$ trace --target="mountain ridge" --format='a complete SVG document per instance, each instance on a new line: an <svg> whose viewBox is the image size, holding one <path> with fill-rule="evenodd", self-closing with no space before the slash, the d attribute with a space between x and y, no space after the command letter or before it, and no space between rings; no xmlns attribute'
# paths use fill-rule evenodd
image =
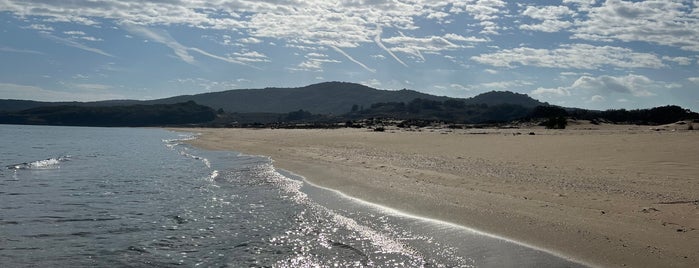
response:
<svg viewBox="0 0 699 268"><path fill-rule="evenodd" d="M221 109L230 113L286 113L299 110L304 110L317 114L331 114L338 115L350 112L353 107L369 107L375 103L390 102L409 102L415 99L442 101L453 99L463 100L470 104L484 104L493 105L505 103L533 107L540 105L549 105L522 94L506 91L493 91L481 94L471 98L455 98L443 96L438 96L407 89L397 90L382 90L359 84L346 82L324 82L300 87L270 87L259 89L237 89L188 95L182 95L152 100L113 100L86 102L47 102L23 100L0 100L0 111L12 112L45 106L56 106L69 105L102 107L107 106L145 104L172 104L190 101L216 109Z"/></svg>

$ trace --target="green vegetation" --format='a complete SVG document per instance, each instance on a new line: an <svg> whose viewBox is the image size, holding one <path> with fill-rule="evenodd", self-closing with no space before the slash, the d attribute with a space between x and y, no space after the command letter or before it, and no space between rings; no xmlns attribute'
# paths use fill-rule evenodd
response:
<svg viewBox="0 0 699 268"><path fill-rule="evenodd" d="M216 111L208 107L196 104L192 101L177 104L143 105L100 107L66 106L60 106L40 107L12 113L0 113L0 123L9 124L63 125L72 126L125 126L136 127L193 124L209 122L216 118Z"/></svg>
<svg viewBox="0 0 699 268"><path fill-rule="evenodd" d="M194 124L216 127L370 127L381 126L385 123L396 124L400 127L426 126L437 123L450 125L456 128L468 124L499 124L517 121L535 122L548 128L564 129L569 119L585 119L597 124L603 122L659 125L690 119L699 119L698 114L677 106L665 106L648 109L599 111L553 106L534 99L524 94L494 91L481 94L472 98L462 99L434 96L410 90L391 91L379 90L353 83L329 82L297 88L271 88L252 90L233 90L147 101L119 100L92 102L41 102L14 100L0 100L0 123L11 124L37 124L91 126L156 126Z"/></svg>

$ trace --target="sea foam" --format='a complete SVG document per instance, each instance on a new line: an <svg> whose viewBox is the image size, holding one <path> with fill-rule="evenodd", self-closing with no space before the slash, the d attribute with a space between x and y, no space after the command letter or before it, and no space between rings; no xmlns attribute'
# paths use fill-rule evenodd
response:
<svg viewBox="0 0 699 268"><path fill-rule="evenodd" d="M40 160L35 161L16 164L5 166L9 169L17 170L30 169L47 169L60 168L59 164L65 161L69 161L70 156L66 155L67 156L63 156L55 158L51 158Z"/></svg>

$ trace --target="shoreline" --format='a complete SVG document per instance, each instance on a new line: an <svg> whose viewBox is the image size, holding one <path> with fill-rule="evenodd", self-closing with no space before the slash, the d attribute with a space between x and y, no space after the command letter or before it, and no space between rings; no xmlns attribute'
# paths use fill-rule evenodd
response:
<svg viewBox="0 0 699 268"><path fill-rule="evenodd" d="M699 244L699 207L693 203L663 204L668 202L696 200L699 184L694 177L699 170L691 164L697 162L699 132L655 133L643 127L620 128L611 127L602 131L590 130L551 131L536 129L537 136L515 135L529 130L481 130L477 133L470 133L466 130L435 130L431 132L411 132L379 133L362 130L196 129L174 129L180 131L202 133L199 139L189 142L196 146L214 150L229 150L272 157L275 167L298 174L315 185L337 191L350 197L420 217L458 225L538 249L587 265L611 267L641 266L691 267L699 263L692 246Z"/></svg>
<svg viewBox="0 0 699 268"><path fill-rule="evenodd" d="M503 241L545 253L565 260L579 264L584 266L593 267L593 265L582 260L577 259L554 250L542 248L531 244L490 233L471 227L452 222L434 218L430 218L405 211L399 210L380 204L357 198L349 195L338 190L318 185L302 176L291 171L280 169L282 171L300 179L311 186L327 191L329 191L343 198L359 204L372 207L391 215L396 215L431 223L432 224L442 225L487 237Z"/></svg>

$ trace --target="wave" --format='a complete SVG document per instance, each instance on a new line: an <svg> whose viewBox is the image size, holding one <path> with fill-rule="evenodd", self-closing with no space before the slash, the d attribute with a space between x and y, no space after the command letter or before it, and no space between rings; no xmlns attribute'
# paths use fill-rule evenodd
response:
<svg viewBox="0 0 699 268"><path fill-rule="evenodd" d="M62 162L69 161L71 156L68 155L55 158L51 158L40 160L35 161L16 164L6 166L7 169L17 170L36 169L49 169L60 168L59 164Z"/></svg>

